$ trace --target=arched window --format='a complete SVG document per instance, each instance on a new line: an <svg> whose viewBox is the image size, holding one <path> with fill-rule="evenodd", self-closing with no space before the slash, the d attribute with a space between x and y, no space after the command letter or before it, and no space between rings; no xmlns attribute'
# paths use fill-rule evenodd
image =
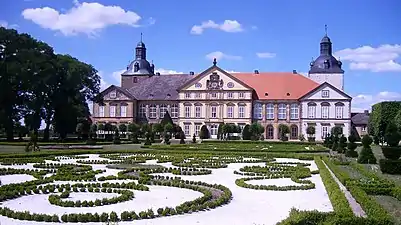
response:
<svg viewBox="0 0 401 225"><path fill-rule="evenodd" d="M262 104L258 103L257 102L254 106L254 118L257 119L262 119Z"/></svg>
<svg viewBox="0 0 401 225"><path fill-rule="evenodd" d="M146 105L142 104L139 106L139 117L141 118L145 118L147 117L146 112Z"/></svg>
<svg viewBox="0 0 401 225"><path fill-rule="evenodd" d="M291 125L290 134L290 139L298 139L298 126L296 125Z"/></svg>
<svg viewBox="0 0 401 225"><path fill-rule="evenodd" d="M272 103L268 103L267 105L266 103L266 119L274 119L274 105Z"/></svg>
<svg viewBox="0 0 401 225"><path fill-rule="evenodd" d="M171 117L174 118L178 118L178 104L172 104L170 110L171 108Z"/></svg>
<svg viewBox="0 0 401 225"><path fill-rule="evenodd" d="M282 103L278 105L278 119L282 120L286 119L286 105Z"/></svg>
<svg viewBox="0 0 401 225"><path fill-rule="evenodd" d="M266 130L266 139L273 139L274 137L274 127L271 125L267 125Z"/></svg>
<svg viewBox="0 0 401 225"><path fill-rule="evenodd" d="M155 104L153 104L149 106L149 118L153 118L153 119L157 117L157 109Z"/></svg>
<svg viewBox="0 0 401 225"><path fill-rule="evenodd" d="M168 108L166 104L162 104L160 105L159 116L160 118L164 118L164 117L166 113Z"/></svg>

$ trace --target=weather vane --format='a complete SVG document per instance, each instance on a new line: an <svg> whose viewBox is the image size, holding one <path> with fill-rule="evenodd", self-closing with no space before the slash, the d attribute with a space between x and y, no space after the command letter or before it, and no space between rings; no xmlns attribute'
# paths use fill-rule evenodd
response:
<svg viewBox="0 0 401 225"><path fill-rule="evenodd" d="M325 24L325 34L327 37L327 24Z"/></svg>

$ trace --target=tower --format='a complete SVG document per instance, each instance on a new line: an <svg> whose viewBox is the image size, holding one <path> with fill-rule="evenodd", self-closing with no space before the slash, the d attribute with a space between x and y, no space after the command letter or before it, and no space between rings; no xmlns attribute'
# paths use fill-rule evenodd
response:
<svg viewBox="0 0 401 225"><path fill-rule="evenodd" d="M310 69L308 74L309 78L313 80L318 83L322 83L327 82L339 89L344 91L344 81L343 77L344 75L344 71L342 68L342 62L336 59L332 54L332 43L330 39L327 34L327 25L325 25L325 36L321 39L320 46L320 55L316 59L311 61L310 65Z"/></svg>
<svg viewBox="0 0 401 225"><path fill-rule="evenodd" d="M146 79L154 75L154 65L153 63L151 64L147 61L146 56L147 58L146 51L146 46L142 40L142 32L141 34L141 38L137 45L135 49L135 58L127 67L125 72L121 74L121 87L127 89L131 88L145 79Z"/></svg>

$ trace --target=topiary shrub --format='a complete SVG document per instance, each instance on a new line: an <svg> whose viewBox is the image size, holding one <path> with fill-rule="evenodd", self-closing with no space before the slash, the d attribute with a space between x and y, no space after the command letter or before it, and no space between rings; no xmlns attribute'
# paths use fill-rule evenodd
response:
<svg viewBox="0 0 401 225"><path fill-rule="evenodd" d="M180 135L180 144L185 144L185 140L186 136L183 130L182 132L181 130Z"/></svg>
<svg viewBox="0 0 401 225"><path fill-rule="evenodd" d="M338 152L341 153L345 153L345 150L347 146L347 138L343 136L345 135L341 135L340 139L339 137Z"/></svg>
<svg viewBox="0 0 401 225"><path fill-rule="evenodd" d="M242 133L242 139L245 140L251 140L251 135L252 135L250 131L250 125L248 124L244 126Z"/></svg>
<svg viewBox="0 0 401 225"><path fill-rule="evenodd" d="M120 136L118 128L116 128L114 134L113 144L121 144Z"/></svg>
<svg viewBox="0 0 401 225"><path fill-rule="evenodd" d="M364 135L362 139L362 143L363 147L359 155L357 162L363 164L376 164L377 161L374 155L370 146L371 145L373 141L371 137L368 135Z"/></svg>
<svg viewBox="0 0 401 225"><path fill-rule="evenodd" d="M396 160L400 158L401 154L401 149L398 145L400 141L401 137L396 124L394 122L390 122L387 126L386 128L385 139L387 143L388 146L382 146L382 151L384 156L388 159Z"/></svg>
<svg viewBox="0 0 401 225"><path fill-rule="evenodd" d="M355 143L356 139L356 137L355 136L351 134L348 138L349 143L347 144L347 148L345 152L345 156L355 158L359 157L358 156L357 150L356 152L355 149L357 148L357 144Z"/></svg>
<svg viewBox="0 0 401 225"><path fill-rule="evenodd" d="M316 130L315 126L308 126L306 130L308 141L309 142L315 142L315 136Z"/></svg>
<svg viewBox="0 0 401 225"><path fill-rule="evenodd" d="M196 137L194 133L192 140L192 143L196 143Z"/></svg>
<svg viewBox="0 0 401 225"><path fill-rule="evenodd" d="M380 168L383 173L392 174L396 174L401 175L401 160L382 159L381 159L379 162Z"/></svg>
<svg viewBox="0 0 401 225"><path fill-rule="evenodd" d="M200 134L199 135L200 139L208 139L210 138L210 134L208 129L206 125L203 125L200 130Z"/></svg>
<svg viewBox="0 0 401 225"><path fill-rule="evenodd" d="M68 191L64 191L66 192L62 192L60 195L60 198L68 198L70 194L70 192Z"/></svg>

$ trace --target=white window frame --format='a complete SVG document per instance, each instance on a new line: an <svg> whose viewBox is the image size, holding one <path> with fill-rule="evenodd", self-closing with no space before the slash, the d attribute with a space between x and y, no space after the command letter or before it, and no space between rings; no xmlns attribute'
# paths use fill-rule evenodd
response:
<svg viewBox="0 0 401 225"><path fill-rule="evenodd" d="M232 92L228 92L227 94L227 98L230 99L234 98L234 93Z"/></svg>
<svg viewBox="0 0 401 225"><path fill-rule="evenodd" d="M153 104L149 106L149 118L153 119L157 118L157 108L155 104Z"/></svg>
<svg viewBox="0 0 401 225"><path fill-rule="evenodd" d="M184 114L185 118L190 118L191 116L191 106L185 106L184 110L185 116Z"/></svg>
<svg viewBox="0 0 401 225"><path fill-rule="evenodd" d="M105 113L104 115L105 110L105 106L99 106L99 117L104 117Z"/></svg>
<svg viewBox="0 0 401 225"><path fill-rule="evenodd" d="M217 118L217 106L211 106L211 118Z"/></svg>
<svg viewBox="0 0 401 225"><path fill-rule="evenodd" d="M238 107L238 117L241 118L245 118L245 106L241 105Z"/></svg>
<svg viewBox="0 0 401 225"><path fill-rule="evenodd" d="M336 119L341 119L343 118L344 110L344 106L335 106L335 111Z"/></svg>
<svg viewBox="0 0 401 225"><path fill-rule="evenodd" d="M184 132L186 136L189 136L190 134L190 124L184 124Z"/></svg>
<svg viewBox="0 0 401 225"><path fill-rule="evenodd" d="M291 120L295 120L299 119L299 108L298 104L291 104L290 109L290 118Z"/></svg>
<svg viewBox="0 0 401 225"><path fill-rule="evenodd" d="M233 118L234 112L234 106L227 106L227 118Z"/></svg>
<svg viewBox="0 0 401 225"><path fill-rule="evenodd" d="M161 104L159 107L159 118L164 118L164 116L168 110L168 106L165 104Z"/></svg>
<svg viewBox="0 0 401 225"><path fill-rule="evenodd" d="M262 104L258 103L257 102L254 106L254 118L257 119L262 119Z"/></svg>
<svg viewBox="0 0 401 225"><path fill-rule="evenodd" d="M199 136L200 128L201 128L201 124L195 124L195 136Z"/></svg>
<svg viewBox="0 0 401 225"><path fill-rule="evenodd" d="M243 92L239 92L239 98L245 98L245 93Z"/></svg>
<svg viewBox="0 0 401 225"><path fill-rule="evenodd" d="M201 118L201 106L195 106L195 118Z"/></svg>
<svg viewBox="0 0 401 225"><path fill-rule="evenodd" d="M322 137L325 138L329 133L329 126L324 126L320 127L322 128Z"/></svg>
<svg viewBox="0 0 401 225"><path fill-rule="evenodd" d="M178 106L179 108L178 104L172 104L170 109L171 111L171 117L174 118L178 118L179 113Z"/></svg>
<svg viewBox="0 0 401 225"><path fill-rule="evenodd" d="M112 91L111 93L110 91L109 97L113 99L114 99L118 96L117 95L116 91Z"/></svg>
<svg viewBox="0 0 401 225"><path fill-rule="evenodd" d="M330 118L329 117L329 110L330 106L321 106L321 118L326 119Z"/></svg>
<svg viewBox="0 0 401 225"><path fill-rule="evenodd" d="M330 96L330 91L328 90L322 90L322 98L329 98Z"/></svg>
<svg viewBox="0 0 401 225"><path fill-rule="evenodd" d="M127 117L127 106L125 105L120 105L120 116L123 117Z"/></svg>
<svg viewBox="0 0 401 225"><path fill-rule="evenodd" d="M309 106L308 107L308 113L307 111L308 115L309 116L307 117L312 119L316 117L316 107L315 105L311 105Z"/></svg>
<svg viewBox="0 0 401 225"><path fill-rule="evenodd" d="M200 99L201 97L201 93L200 92L196 92L195 94L195 98Z"/></svg>
<svg viewBox="0 0 401 225"><path fill-rule="evenodd" d="M114 105L110 105L109 108L109 116L112 117L116 117L116 106Z"/></svg>
<svg viewBox="0 0 401 225"><path fill-rule="evenodd" d="M191 93L189 92L185 92L185 99L190 99L191 97Z"/></svg>
<svg viewBox="0 0 401 225"><path fill-rule="evenodd" d="M218 95L217 92L213 92L209 95L211 95L211 98L217 98Z"/></svg>
<svg viewBox="0 0 401 225"><path fill-rule="evenodd" d="M278 119L281 120L285 120L287 116L286 115L286 104L285 104L282 103L278 105Z"/></svg>
<svg viewBox="0 0 401 225"><path fill-rule="evenodd" d="M218 131L218 125L216 124L212 124L210 127L210 134L213 135L217 135Z"/></svg>
<svg viewBox="0 0 401 225"><path fill-rule="evenodd" d="M274 104L270 103L266 104L266 119L272 120L273 118L274 120Z"/></svg>
<svg viewBox="0 0 401 225"><path fill-rule="evenodd" d="M142 104L141 104L139 108L139 117L142 118L146 118L146 105Z"/></svg>

